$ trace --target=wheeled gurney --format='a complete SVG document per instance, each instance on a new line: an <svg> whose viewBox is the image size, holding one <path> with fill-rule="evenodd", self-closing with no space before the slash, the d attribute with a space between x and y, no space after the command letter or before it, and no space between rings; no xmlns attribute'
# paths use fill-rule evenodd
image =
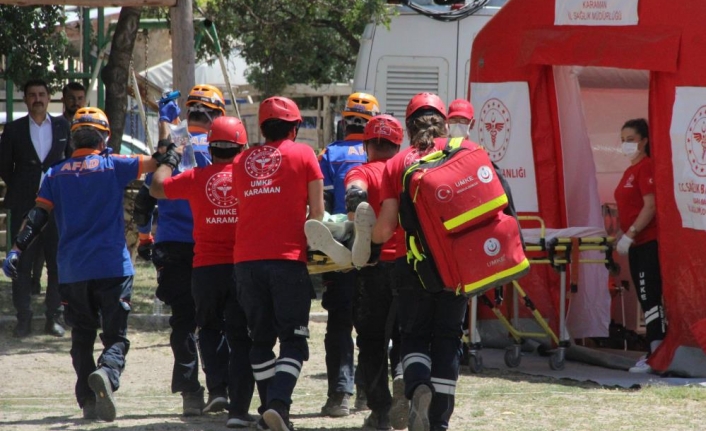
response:
<svg viewBox="0 0 706 431"><path fill-rule="evenodd" d="M477 304L478 300L491 309L497 318L509 332L514 341L513 345L507 348L504 358L506 366L513 368L520 365L522 343L529 338L549 338L556 347L551 353L549 360L550 367L555 370L563 370L565 363L565 350L570 344L570 338L566 326L566 309L567 279L569 275L568 266L572 275L571 290L575 292L579 264L603 264L610 270L614 269L613 250L614 237L606 236L602 229L588 228L546 229L543 219L533 216L519 216L521 225L532 223L539 224L539 228L527 229L523 227L522 231L525 242L525 250L531 265L546 264L551 265L559 274L560 285L559 306L559 335L554 332L537 309L518 281L512 281L513 302L512 307L512 322L502 313L499 307L502 303L505 286L497 287L494 301L485 294L472 298L469 302L469 338L468 345L469 365L472 372L479 372L482 367L482 359L480 355L481 342L477 327ZM519 304L521 298L543 332L523 332L517 329L519 318ZM605 253L602 259L583 257L581 253L587 251L599 251Z"/></svg>

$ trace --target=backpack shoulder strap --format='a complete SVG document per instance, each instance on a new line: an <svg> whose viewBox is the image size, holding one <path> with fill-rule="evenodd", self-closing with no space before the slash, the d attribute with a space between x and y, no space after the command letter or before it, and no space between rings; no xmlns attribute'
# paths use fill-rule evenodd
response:
<svg viewBox="0 0 706 431"><path fill-rule="evenodd" d="M460 147L464 139L461 137L458 137L454 138L449 138L448 142L447 143L446 148L450 150L456 149Z"/></svg>

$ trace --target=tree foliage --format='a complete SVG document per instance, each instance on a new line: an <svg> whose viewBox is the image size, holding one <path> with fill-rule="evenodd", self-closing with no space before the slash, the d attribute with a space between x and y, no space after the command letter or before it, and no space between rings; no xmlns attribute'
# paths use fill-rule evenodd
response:
<svg viewBox="0 0 706 431"><path fill-rule="evenodd" d="M287 85L296 83L318 85L347 81L352 78L355 61L360 45L360 38L365 27L372 19L386 21L386 0L214 0L206 4L206 15L216 23L224 54L233 49L239 49L242 55L250 66L246 73L249 82L267 95L276 94Z"/></svg>
<svg viewBox="0 0 706 431"><path fill-rule="evenodd" d="M61 6L24 7L14 6L0 6L0 55L4 56L4 67L2 71L2 77L21 85L31 78L38 78L46 80L53 92L59 89L67 73L64 65L68 55L68 40L65 33L62 29L65 21Z"/></svg>

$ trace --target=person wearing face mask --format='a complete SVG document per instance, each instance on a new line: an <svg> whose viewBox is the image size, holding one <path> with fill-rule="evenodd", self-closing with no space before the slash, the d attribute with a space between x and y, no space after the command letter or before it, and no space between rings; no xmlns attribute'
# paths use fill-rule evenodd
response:
<svg viewBox="0 0 706 431"><path fill-rule="evenodd" d="M626 122L621 129L621 152L631 163L623 175L614 193L615 200L617 204L620 228L624 232L616 247L619 254L628 255L630 272L635 286L638 290L638 298L645 316L646 334L649 345L648 354L641 358L629 371L637 373L649 373L653 371L649 363L649 356L659 345L666 335L666 323L662 301L662 284L658 252L656 219L655 192L652 161L649 156L649 135L647 122L643 119L634 119Z"/></svg>
<svg viewBox="0 0 706 431"><path fill-rule="evenodd" d="M473 128L475 123L474 114L474 109L471 103L464 99L456 99L449 104L447 124L448 126L449 135L451 138L460 137L466 139L468 139L470 132Z"/></svg>

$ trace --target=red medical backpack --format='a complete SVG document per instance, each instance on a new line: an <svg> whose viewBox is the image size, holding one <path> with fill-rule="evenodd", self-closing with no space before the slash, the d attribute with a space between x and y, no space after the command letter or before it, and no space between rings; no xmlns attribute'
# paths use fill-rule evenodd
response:
<svg viewBox="0 0 706 431"><path fill-rule="evenodd" d="M413 265L425 288L430 291L452 290L458 294L472 296L479 295L489 289L521 277L529 271L529 262L525 256L517 219L502 212L508 204L508 199L492 163L484 149L460 138L454 138L449 141L445 149L428 155L409 167L403 174L403 189L400 200L400 222L406 233L407 259Z"/></svg>

